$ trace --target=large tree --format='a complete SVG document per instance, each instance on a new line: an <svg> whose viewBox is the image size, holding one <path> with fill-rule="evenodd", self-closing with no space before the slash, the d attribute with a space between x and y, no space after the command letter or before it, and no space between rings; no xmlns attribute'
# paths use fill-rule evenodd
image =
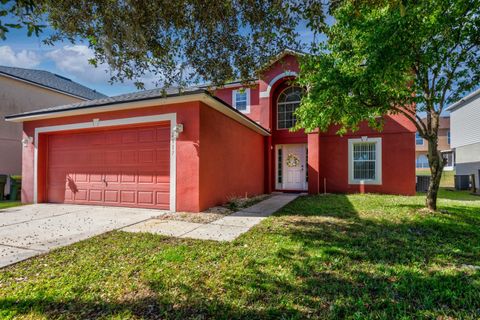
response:
<svg viewBox="0 0 480 320"><path fill-rule="evenodd" d="M428 155L431 177L426 199L426 207L432 211L437 209L437 195L445 161L438 149L439 118L449 104L457 100L480 83L480 0L427 0L377 1L373 3L346 0L332 12L336 22L325 29L327 41L315 47L315 53L304 58L299 82L309 90L297 112L298 120L297 126L312 130L318 128L325 130L332 125L339 125L341 134L351 130L356 130L361 122L367 120L370 126L381 130L383 116L389 114L402 114L415 125L420 136L428 141Z"/></svg>

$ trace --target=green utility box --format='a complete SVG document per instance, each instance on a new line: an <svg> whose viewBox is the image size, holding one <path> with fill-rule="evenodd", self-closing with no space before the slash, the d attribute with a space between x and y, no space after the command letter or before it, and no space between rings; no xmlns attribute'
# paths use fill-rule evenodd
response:
<svg viewBox="0 0 480 320"><path fill-rule="evenodd" d="M21 176L10 176L10 200L12 201L21 200Z"/></svg>
<svg viewBox="0 0 480 320"><path fill-rule="evenodd" d="M7 175L0 174L0 201L3 201L5 198L5 194L4 194L6 182L7 182Z"/></svg>

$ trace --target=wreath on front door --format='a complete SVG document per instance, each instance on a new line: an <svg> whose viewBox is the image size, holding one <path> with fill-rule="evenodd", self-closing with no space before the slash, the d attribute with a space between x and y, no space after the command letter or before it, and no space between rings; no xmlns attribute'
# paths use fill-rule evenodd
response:
<svg viewBox="0 0 480 320"><path fill-rule="evenodd" d="M299 158L295 154L291 153L289 153L286 160L286 165L289 167L295 167L299 166L300 162Z"/></svg>

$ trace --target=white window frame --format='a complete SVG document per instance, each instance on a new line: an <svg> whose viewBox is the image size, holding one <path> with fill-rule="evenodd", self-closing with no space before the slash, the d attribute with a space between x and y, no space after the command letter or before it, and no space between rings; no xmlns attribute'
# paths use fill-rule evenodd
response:
<svg viewBox="0 0 480 320"><path fill-rule="evenodd" d="M293 87L297 87L299 86L291 85L293 86L289 86L283 89L278 96L276 106L276 128L278 131L283 130L289 130L293 127L287 128L280 128L279 123L279 106L280 104L284 104L295 103L293 102L289 102L285 103L279 102L280 97L283 92ZM292 112L292 115L295 119L295 116ZM300 101L298 101L299 103L300 105ZM296 124L296 119L295 122ZM295 127L295 124L294 125Z"/></svg>
<svg viewBox="0 0 480 320"><path fill-rule="evenodd" d="M425 169L429 168L428 159L428 157L424 154L419 154L416 158L416 162L415 160L416 165L416 169ZM419 160L422 156L423 157L426 159L426 166L418 166L419 162ZM422 164L424 163L423 161Z"/></svg>
<svg viewBox="0 0 480 320"><path fill-rule="evenodd" d="M250 100L251 102L250 95L250 88L240 88L238 89L232 90L232 104L233 108L245 114L251 113L250 112ZM246 100L247 98L246 105L246 109L244 110L238 110L236 104L236 93L243 91L246 93Z"/></svg>
<svg viewBox="0 0 480 320"><path fill-rule="evenodd" d="M348 139L348 174L349 184L354 185L382 185L382 138L375 138L361 137L363 138ZM365 179L354 179L353 153L353 149L355 144L360 144L363 143L376 143L375 150L376 155L375 168L375 179L363 180Z"/></svg>
<svg viewBox="0 0 480 320"><path fill-rule="evenodd" d="M416 132L415 139L415 144L420 146L424 145L424 139L420 136L418 132ZM417 143L417 134L418 136L421 140L421 143Z"/></svg>

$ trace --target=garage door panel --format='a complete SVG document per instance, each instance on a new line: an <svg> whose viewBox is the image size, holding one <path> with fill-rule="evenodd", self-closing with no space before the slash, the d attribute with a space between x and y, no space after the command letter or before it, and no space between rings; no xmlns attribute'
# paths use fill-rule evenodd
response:
<svg viewBox="0 0 480 320"><path fill-rule="evenodd" d="M122 138L121 140L123 145L128 144L135 143L139 142L136 140L138 139L137 135L137 131L128 131L126 132L121 132Z"/></svg>
<svg viewBox="0 0 480 320"><path fill-rule="evenodd" d="M55 135L49 136L49 144L47 184L48 201L85 204L97 204L148 207L164 209L169 209L170 171L170 130L168 126L162 125L157 126L96 132Z"/></svg>
<svg viewBox="0 0 480 320"><path fill-rule="evenodd" d="M127 183L136 183L136 177L135 173L127 173L125 172L121 174L120 183L124 184Z"/></svg>
<svg viewBox="0 0 480 320"><path fill-rule="evenodd" d="M116 145L121 144L122 140L120 135L117 133L113 133L107 132L106 135L106 145Z"/></svg>
<svg viewBox="0 0 480 320"><path fill-rule="evenodd" d="M99 202L103 201L103 190L99 189L89 189L89 201L94 201Z"/></svg>
<svg viewBox="0 0 480 320"><path fill-rule="evenodd" d="M169 142L170 138L170 128L168 127L160 127L156 129L156 140L159 142Z"/></svg>
<svg viewBox="0 0 480 320"><path fill-rule="evenodd" d="M131 204L135 203L135 191L131 190L121 190L120 193L120 203L125 204Z"/></svg>
<svg viewBox="0 0 480 320"><path fill-rule="evenodd" d="M120 163L124 166L137 164L137 158L138 160L137 151L133 150L124 150L122 151L121 152L121 158Z"/></svg>
<svg viewBox="0 0 480 320"><path fill-rule="evenodd" d="M90 173L89 176L89 182L91 182L102 183L103 181L103 175L100 173Z"/></svg>
<svg viewBox="0 0 480 320"><path fill-rule="evenodd" d="M138 176L138 183L141 184L154 184L156 181L156 174L154 173L139 173Z"/></svg>
<svg viewBox="0 0 480 320"><path fill-rule="evenodd" d="M114 203L118 203L119 201L119 191L117 190L105 190L105 202Z"/></svg>
<svg viewBox="0 0 480 320"><path fill-rule="evenodd" d="M153 149L143 149L145 150L140 150L138 153L138 162L140 165L145 164L151 164L155 162L155 150Z"/></svg>
<svg viewBox="0 0 480 320"><path fill-rule="evenodd" d="M143 129L139 130L138 135L138 141L142 143L143 142L154 142L156 138L156 132L155 128L150 128L148 129Z"/></svg>
<svg viewBox="0 0 480 320"><path fill-rule="evenodd" d="M82 201L85 202L88 198L87 199L88 194L88 190L86 189L77 189L75 193L74 191L74 200Z"/></svg>
<svg viewBox="0 0 480 320"><path fill-rule="evenodd" d="M108 164L113 164L117 163L121 161L121 152L119 151L106 151L105 154L105 163Z"/></svg>
<svg viewBox="0 0 480 320"><path fill-rule="evenodd" d="M162 205L167 207L168 208L169 201L170 195L168 192L164 192L158 191L156 193L156 201L157 205Z"/></svg>
<svg viewBox="0 0 480 320"><path fill-rule="evenodd" d="M153 205L154 203L154 192L152 191L138 191L137 194L138 199L138 203L141 205Z"/></svg>

